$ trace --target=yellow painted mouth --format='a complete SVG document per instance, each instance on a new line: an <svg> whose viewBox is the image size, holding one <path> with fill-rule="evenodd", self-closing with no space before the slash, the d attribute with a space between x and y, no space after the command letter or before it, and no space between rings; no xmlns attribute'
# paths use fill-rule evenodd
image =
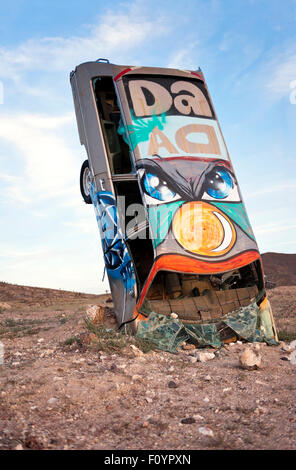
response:
<svg viewBox="0 0 296 470"><path fill-rule="evenodd" d="M205 256L220 256L226 254L233 246L236 240L236 234L234 226L228 217L221 211L217 208L203 201L194 201L182 205L176 213L174 217L172 226L174 235L179 244L185 249L193 253Z"/></svg>

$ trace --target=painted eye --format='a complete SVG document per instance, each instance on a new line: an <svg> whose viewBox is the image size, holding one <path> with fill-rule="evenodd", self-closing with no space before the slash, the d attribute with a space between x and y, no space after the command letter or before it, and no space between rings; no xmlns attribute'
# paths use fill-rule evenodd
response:
<svg viewBox="0 0 296 470"><path fill-rule="evenodd" d="M170 189L165 181L161 179L156 175L152 173L145 173L143 180L143 187L146 193L150 196L160 201L168 201L175 197L176 193Z"/></svg>
<svg viewBox="0 0 296 470"><path fill-rule="evenodd" d="M223 199L227 198L234 186L232 178L230 174L226 169L220 168L215 168L207 174L205 182L204 187L205 192L211 197L217 199Z"/></svg>

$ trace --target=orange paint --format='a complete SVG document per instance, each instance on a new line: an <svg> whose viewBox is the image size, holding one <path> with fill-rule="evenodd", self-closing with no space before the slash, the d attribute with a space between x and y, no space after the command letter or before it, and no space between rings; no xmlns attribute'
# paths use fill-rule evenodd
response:
<svg viewBox="0 0 296 470"><path fill-rule="evenodd" d="M236 233L233 225L229 218L217 208L203 201L196 201L182 205L175 215L173 221L173 230L175 238L183 248L190 252L204 256L220 256L228 252L233 246L236 240ZM221 220L223 220L231 233L231 237L223 249L219 250L219 245L222 248L222 244L226 235ZM219 219L216 214L221 215Z"/></svg>

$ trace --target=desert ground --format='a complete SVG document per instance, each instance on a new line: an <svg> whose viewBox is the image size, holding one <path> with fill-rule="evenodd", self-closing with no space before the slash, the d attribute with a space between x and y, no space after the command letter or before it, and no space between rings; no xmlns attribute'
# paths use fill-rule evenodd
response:
<svg viewBox="0 0 296 470"><path fill-rule="evenodd" d="M0 283L0 340L4 346L4 360L0 368L0 449L122 449L173 449L177 450L204 449L295 449L296 445L296 366L289 361L288 343L296 337L296 285L278 286L268 291L280 337L283 341L279 346L255 345L262 357L262 366L256 370L241 369L238 357L247 344L228 344L215 353L215 358L206 362L195 362L193 349L181 349L177 355L152 349L150 345L137 343L136 339L115 332L109 295L97 296ZM88 305L106 305L104 324L97 335L87 329L85 316Z"/></svg>

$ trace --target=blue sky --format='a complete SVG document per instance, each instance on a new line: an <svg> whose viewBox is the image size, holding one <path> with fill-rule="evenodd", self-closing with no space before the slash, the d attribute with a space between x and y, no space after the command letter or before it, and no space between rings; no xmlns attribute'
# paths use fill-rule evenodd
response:
<svg viewBox="0 0 296 470"><path fill-rule="evenodd" d="M86 155L79 143L68 73L79 63L107 56L112 63L196 69L200 66L204 72L257 240L261 252L271 251L296 253L296 221L295 214L296 164L295 136L296 120L296 53L296 0L290 0L160 0L121 2L62 0L13 0L1 5L0 46L0 110L0 211L1 219L0 242L0 280L14 283L98 293L108 289L107 280L102 283L103 265L98 229L92 207L83 204L79 190L79 172Z"/></svg>

